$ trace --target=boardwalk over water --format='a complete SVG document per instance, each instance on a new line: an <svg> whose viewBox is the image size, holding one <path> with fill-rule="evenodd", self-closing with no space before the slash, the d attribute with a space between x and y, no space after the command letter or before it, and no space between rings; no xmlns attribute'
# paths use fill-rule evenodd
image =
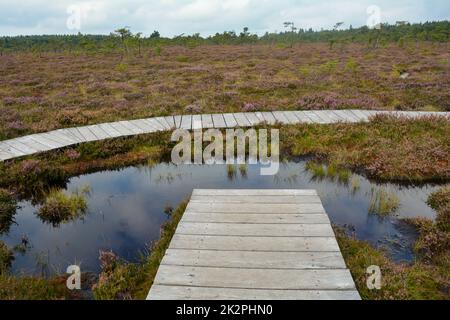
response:
<svg viewBox="0 0 450 320"><path fill-rule="evenodd" d="M315 190L203 190L195 189L160 266L148 296L149 300L215 300L293 300L332 299L345 300L360 299L351 275L344 262L328 217Z"/></svg>
<svg viewBox="0 0 450 320"><path fill-rule="evenodd" d="M298 124L302 123L317 124L329 124L341 122L349 123L364 122L368 121L369 117L379 114L388 114L416 118L434 115L447 116L450 120L450 112L420 112L398 111L399 112L364 110L321 110L319 111L285 111L263 112L237 113L169 116L98 124L86 126L60 129L44 133L40 133L12 139L0 141L0 161L7 160L66 147L88 142L97 141L114 138L172 130L178 128L192 130L214 128L219 129L241 127L250 127L265 123L272 125L276 123L287 124Z"/></svg>

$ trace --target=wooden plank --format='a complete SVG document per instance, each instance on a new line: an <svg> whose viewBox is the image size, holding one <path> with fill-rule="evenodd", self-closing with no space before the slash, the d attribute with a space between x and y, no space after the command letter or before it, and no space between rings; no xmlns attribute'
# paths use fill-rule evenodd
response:
<svg viewBox="0 0 450 320"><path fill-rule="evenodd" d="M283 112L279 111L273 111L272 113L276 120L278 122L282 124L288 124L290 123L288 119L286 117Z"/></svg>
<svg viewBox="0 0 450 320"><path fill-rule="evenodd" d="M75 130L65 129L58 129L54 131L53 132L58 134L71 140L73 145L79 143L84 142L82 138L80 140L79 133L77 136L74 131Z"/></svg>
<svg viewBox="0 0 450 320"><path fill-rule="evenodd" d="M62 146L65 146L75 144L77 143L74 139L67 137L56 131L49 131L51 132L42 133L38 134L45 137L58 143Z"/></svg>
<svg viewBox="0 0 450 320"><path fill-rule="evenodd" d="M182 117L181 124L180 128L183 129L187 130L191 130L192 128L192 116L190 115L183 115Z"/></svg>
<svg viewBox="0 0 450 320"><path fill-rule="evenodd" d="M15 140L26 145L31 147L31 148L36 150L36 152L41 152L51 150L52 148L37 142L34 140L29 136L25 136L25 137L16 138Z"/></svg>
<svg viewBox="0 0 450 320"><path fill-rule="evenodd" d="M211 203L218 203L222 202L233 203L266 203L270 204L281 203L322 203L319 197L315 195L313 196L307 195L295 196L289 195L267 196L263 196L261 195L257 196L235 195L217 195L213 197L205 195L192 195L190 201L194 203L196 202Z"/></svg>
<svg viewBox="0 0 450 320"><path fill-rule="evenodd" d="M317 190L312 190L286 189L194 189L192 193L193 196L197 196L201 195L210 196L222 195L223 196L227 195L246 196L263 196L296 196L317 195Z"/></svg>
<svg viewBox="0 0 450 320"><path fill-rule="evenodd" d="M213 120L211 114L205 114L207 115L202 115L201 118L202 123L202 127L206 129L213 128L214 128L214 125Z"/></svg>
<svg viewBox="0 0 450 320"><path fill-rule="evenodd" d="M24 155L32 154L39 151L39 150L34 147L31 146L31 145L21 142L16 138L17 139L13 139L5 141L3 142L12 148L12 150L16 150L23 154Z"/></svg>
<svg viewBox="0 0 450 320"><path fill-rule="evenodd" d="M333 110L332 112L344 122L347 123L353 123L358 121L358 119L350 112L346 110Z"/></svg>
<svg viewBox="0 0 450 320"><path fill-rule="evenodd" d="M15 155L11 154L12 153L7 152L4 150L0 150L0 160L4 161L7 160L14 158L15 158Z"/></svg>
<svg viewBox="0 0 450 320"><path fill-rule="evenodd" d="M156 129L156 131L160 132L161 131L166 131L166 127L154 118L148 118L150 119L145 119L145 122L152 126L152 127Z"/></svg>
<svg viewBox="0 0 450 320"><path fill-rule="evenodd" d="M27 155L27 153L16 148L10 144L9 140L7 141L2 141L3 145L3 148L4 152L14 155L15 157L19 157Z"/></svg>
<svg viewBox="0 0 450 320"><path fill-rule="evenodd" d="M365 122L369 120L368 119L369 117L360 110L355 109L349 110L349 111L353 113L358 120L361 121Z"/></svg>
<svg viewBox="0 0 450 320"><path fill-rule="evenodd" d="M132 125L136 126L141 129L146 133L151 133L163 130L161 125L152 119L141 119L139 120L133 120L129 121Z"/></svg>
<svg viewBox="0 0 450 320"><path fill-rule="evenodd" d="M312 123L315 123L324 124L328 122L326 121L320 117L313 111L304 111L304 113L310 120L311 118Z"/></svg>
<svg viewBox="0 0 450 320"><path fill-rule="evenodd" d="M87 127L94 135L96 138L96 140L99 140L108 139L112 137L99 126L97 125L92 125Z"/></svg>
<svg viewBox="0 0 450 320"><path fill-rule="evenodd" d="M192 118L192 130L202 130L202 119L201 115L193 115Z"/></svg>
<svg viewBox="0 0 450 320"><path fill-rule="evenodd" d="M283 112L283 113L289 122L289 124L298 124L300 122L298 118L295 115L293 111L287 111Z"/></svg>
<svg viewBox="0 0 450 320"><path fill-rule="evenodd" d="M164 131L172 129L171 128L171 127L169 123L168 123L164 117L157 117L153 119L155 120L161 124L164 129Z"/></svg>
<svg viewBox="0 0 450 320"><path fill-rule="evenodd" d="M170 130L172 130L176 128L176 126L175 121L173 116L167 116L163 118L166 120L165 121L169 124Z"/></svg>
<svg viewBox="0 0 450 320"><path fill-rule="evenodd" d="M83 136L79 131L78 128L74 127L75 128L71 128L63 129L67 131L67 133L71 135L78 140L79 143L85 142L85 140Z"/></svg>
<svg viewBox="0 0 450 320"><path fill-rule="evenodd" d="M244 113L233 113L234 117L236 120L239 127L249 127L251 126L250 122L247 119Z"/></svg>
<svg viewBox="0 0 450 320"><path fill-rule="evenodd" d="M225 113L227 114L223 114L223 116L227 126L227 128L233 128L238 126L238 124L234 116L234 114L230 113Z"/></svg>
<svg viewBox="0 0 450 320"><path fill-rule="evenodd" d="M184 222L179 224L176 232L179 234L190 235L206 235L229 236L255 236L278 237L294 237L298 236L309 237L333 237L334 233L330 224L251 224L229 223L206 223Z"/></svg>
<svg viewBox="0 0 450 320"><path fill-rule="evenodd" d="M313 123L313 121L308 117L304 111L294 111L294 115L298 118L300 123Z"/></svg>
<svg viewBox="0 0 450 320"><path fill-rule="evenodd" d="M85 142L97 141L97 137L90 131L88 127L84 126L85 127L79 127L77 128L80 133L83 137Z"/></svg>
<svg viewBox="0 0 450 320"><path fill-rule="evenodd" d="M174 120L175 122L176 128L180 128L181 124L182 116L174 116Z"/></svg>
<svg viewBox="0 0 450 320"><path fill-rule="evenodd" d="M147 298L149 300L212 300L267 300L271 301L276 300L360 300L360 296L356 290L275 290L253 289L219 288L197 287L177 286L153 285Z"/></svg>
<svg viewBox="0 0 450 320"><path fill-rule="evenodd" d="M213 114L212 117L214 125L214 127L219 129L221 128L225 128L227 127L227 123L226 125L225 120L222 114Z"/></svg>
<svg viewBox="0 0 450 320"><path fill-rule="evenodd" d="M181 221L185 222L222 223L251 223L290 224L319 224L330 223L328 216L322 213L320 214L255 214L233 213L229 213L225 214L221 213L200 213L193 211L186 211Z"/></svg>
<svg viewBox="0 0 450 320"><path fill-rule="evenodd" d="M244 114L246 118L250 124L252 126L256 126L262 122L256 115L255 113L244 113Z"/></svg>
<svg viewBox="0 0 450 320"><path fill-rule="evenodd" d="M139 128L133 130L130 128L125 127L123 121L119 122L117 122L109 124L117 131L120 132L121 136L129 136L141 133L143 133L143 130ZM139 130L139 133L136 131Z"/></svg>
<svg viewBox="0 0 450 320"><path fill-rule="evenodd" d="M266 122L270 125L272 125L276 124L277 121L272 113L273 112L261 112L261 113L264 118L265 122Z"/></svg>
<svg viewBox="0 0 450 320"><path fill-rule="evenodd" d="M336 123L342 121L342 119L333 113L332 110L320 110L314 112L320 117L326 121L326 123Z"/></svg>
<svg viewBox="0 0 450 320"><path fill-rule="evenodd" d="M244 205L237 203L200 203L190 202L188 205L189 210L194 211L212 213L216 212L231 213L259 213L264 214L266 213L279 214L318 213L323 213L324 211L322 204L318 203L305 204L301 203L297 204L265 204L249 203Z"/></svg>
<svg viewBox="0 0 450 320"><path fill-rule="evenodd" d="M111 123L111 126L115 129L120 132L125 136L141 134L145 133L145 130L132 122L128 121L120 121L115 123Z"/></svg>
<svg viewBox="0 0 450 320"><path fill-rule="evenodd" d="M345 269L315 269L291 270L269 269L250 269L228 268L196 267L175 266L163 265L159 269L155 278L154 284L212 287L241 288L267 289L290 290L354 290L355 286L353 280L349 271Z"/></svg>
<svg viewBox="0 0 450 320"><path fill-rule="evenodd" d="M175 249L217 250L236 250L237 248L241 251L266 251L289 252L296 252L303 251L308 252L331 251L338 251L340 250L335 237L265 237L211 236L187 235L182 235L175 233L170 244L170 248Z"/></svg>
<svg viewBox="0 0 450 320"><path fill-rule="evenodd" d="M340 252L264 252L242 251L226 251L204 250L190 250L168 249L160 265L194 266L203 267L247 268L270 269L344 269L347 268Z"/></svg>
<svg viewBox="0 0 450 320"><path fill-rule="evenodd" d="M98 125L111 137L114 138L122 136L121 133L108 123Z"/></svg>

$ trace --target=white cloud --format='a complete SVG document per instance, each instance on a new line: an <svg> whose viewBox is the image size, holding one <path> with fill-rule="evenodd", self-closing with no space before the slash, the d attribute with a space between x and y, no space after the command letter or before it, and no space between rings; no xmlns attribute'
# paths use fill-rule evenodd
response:
<svg viewBox="0 0 450 320"><path fill-rule="evenodd" d="M0 35L56 33L67 33L76 32L67 29L66 22L68 17L67 8L72 5L80 5L83 9L81 33L101 33L106 34L118 27L129 26L135 31L141 31L147 34L158 29L163 35L170 36L183 33L188 34L199 32L203 35L229 30L239 31L245 26L249 26L251 31L262 33L266 31L283 30L283 21L294 21L297 26L304 28L331 28L337 21L344 21L346 25L361 26L367 19L366 8L373 4L381 6L383 21L392 23L399 20L406 20L412 22L449 19L450 7L446 0L400 0L396 1L386 0L338 0L334 1L318 0L162 0L122 0L79 0L75 1L67 0L54 1L32 0L12 5L10 0L0 0Z"/></svg>

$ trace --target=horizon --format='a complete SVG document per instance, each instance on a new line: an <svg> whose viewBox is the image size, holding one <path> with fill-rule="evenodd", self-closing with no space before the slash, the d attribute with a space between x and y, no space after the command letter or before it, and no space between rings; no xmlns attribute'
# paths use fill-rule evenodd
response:
<svg viewBox="0 0 450 320"><path fill-rule="evenodd" d="M121 5L119 0L106 1L102 0L82 1L71 1L65 0L49 4L41 0L34 0L11 7L7 1L0 0L0 36L75 35L79 33L86 35L107 35L118 28L129 27L132 32L142 32L146 37L155 30L159 31L162 37L172 38L182 34L187 35L200 34L203 38L226 31L240 32L244 27L248 27L250 33L262 36L267 32L277 33L289 30L282 26L284 22L291 21L295 23L296 28L307 30L311 28L315 31L331 30L337 22L344 22L340 30L363 27L372 19L378 19L379 23L394 24L398 21L406 21L412 24L449 20L450 10L446 2L441 0L427 1L419 0L390 2L385 0L373 1L354 1L342 0L331 2L305 0L301 1L285 0L275 2L266 0L261 1L247 0L183 0L179 1L171 0L151 1L133 0Z"/></svg>

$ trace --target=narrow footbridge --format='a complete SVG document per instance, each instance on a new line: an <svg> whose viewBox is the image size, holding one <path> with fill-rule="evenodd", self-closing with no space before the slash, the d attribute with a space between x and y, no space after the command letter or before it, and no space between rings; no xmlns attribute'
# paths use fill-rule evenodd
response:
<svg viewBox="0 0 450 320"><path fill-rule="evenodd" d="M315 190L205 190L195 189L192 194L190 201L162 261L147 299L154 300L307 300L315 299L359 300L360 298L351 275L345 264L328 217Z"/></svg>
<svg viewBox="0 0 450 320"><path fill-rule="evenodd" d="M396 112L388 111L360 110L322 110L318 111L282 111L214 114L167 116L125 121L121 121L61 129L43 133L39 133L7 140L0 141L0 161L12 159L93 141L99 141L107 139L172 130L178 128L189 130L196 130L212 128L219 129L241 127L251 127L266 123L270 125L277 123L284 124L298 124L302 123L319 124L330 124L340 122L351 123L368 121L370 117L379 114L390 114L413 118L435 115L444 116L450 119L450 112L418 112L400 111Z"/></svg>

